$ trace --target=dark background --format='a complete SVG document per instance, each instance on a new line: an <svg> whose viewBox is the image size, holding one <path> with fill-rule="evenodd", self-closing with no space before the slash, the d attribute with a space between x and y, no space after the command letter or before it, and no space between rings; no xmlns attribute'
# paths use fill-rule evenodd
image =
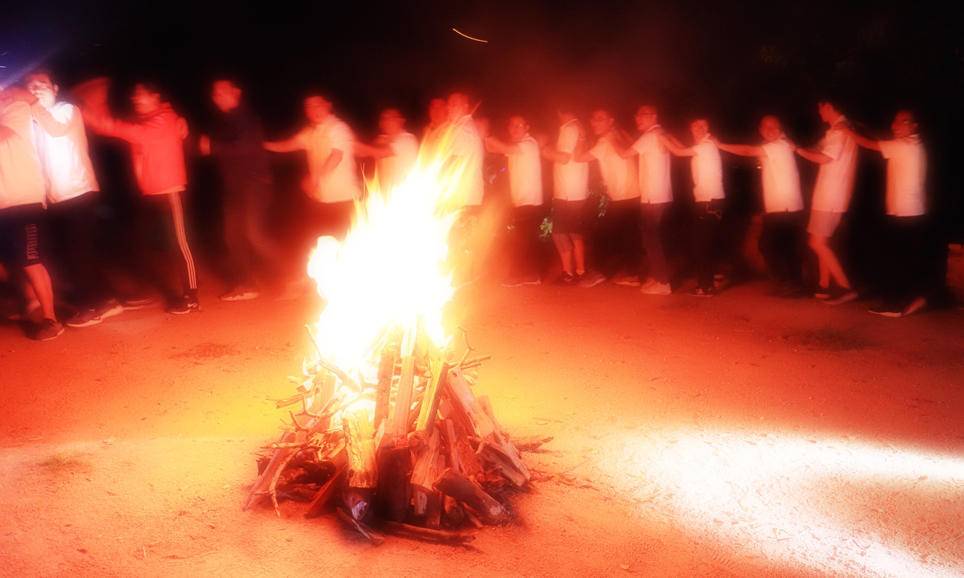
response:
<svg viewBox="0 0 964 578"><path fill-rule="evenodd" d="M661 106L664 127L685 137L686 118L696 113L709 115L721 140L756 140L755 125L762 112L776 113L785 120L790 138L801 144L813 144L822 132L814 101L825 95L837 100L848 115L871 135L884 137L895 108L909 106L919 113L930 158L932 206L945 234L961 239L964 220L957 142L962 136L961 105L964 100L963 8L960 2L692 2L453 2L399 2L226 3L118 2L24 3L2 9L0 32L0 72L12 77L35 62L45 61L66 85L102 73L118 79L118 95L132 79L145 77L159 81L195 127L203 127L208 116L206 88L213 75L227 73L240 79L271 135L282 135L300 122L300 100L307 90L319 89L331 95L338 110L363 138L374 135L377 108L397 104L420 128L426 101L454 86L467 88L483 101L479 110L499 126L507 113L519 111L530 116L537 132L553 133L555 104L563 100L579 104L585 112L599 103L613 108L628 129L634 107L645 100ZM876 242L873 224L882 211L883 164L872 155L863 153L854 203L853 220L866 222L863 236L850 243L857 253L872 253ZM756 175L751 163L729 162L730 193L749 211L754 205ZM686 197L686 162L678 161L675 191ZM461 38L450 27L490 40L485 45ZM808 195L814 170L800 160Z"/></svg>

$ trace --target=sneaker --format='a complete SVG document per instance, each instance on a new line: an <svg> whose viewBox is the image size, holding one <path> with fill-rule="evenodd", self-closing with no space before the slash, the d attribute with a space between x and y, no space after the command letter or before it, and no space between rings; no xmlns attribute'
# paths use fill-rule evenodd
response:
<svg viewBox="0 0 964 578"><path fill-rule="evenodd" d="M119 315L125 311L125 307L115 299L109 299L99 306L95 308L97 315L103 320Z"/></svg>
<svg viewBox="0 0 964 578"><path fill-rule="evenodd" d="M625 286L637 287L641 286L641 282L638 276L632 275L619 275L612 278L611 282L616 285Z"/></svg>
<svg viewBox="0 0 964 578"><path fill-rule="evenodd" d="M663 283L655 281L641 288L641 292L648 295L669 295L673 292L669 283Z"/></svg>
<svg viewBox="0 0 964 578"><path fill-rule="evenodd" d="M821 301L826 301L831 299L831 294L829 288L818 288L816 292L813 295L814 299Z"/></svg>
<svg viewBox="0 0 964 578"><path fill-rule="evenodd" d="M57 321L52 319L43 319L35 328L31 336L34 339L40 341L48 341L56 338L62 334L65 330L63 325Z"/></svg>
<svg viewBox="0 0 964 578"><path fill-rule="evenodd" d="M89 327L102 323L103 319L93 308L81 309L63 323L68 327L77 328Z"/></svg>
<svg viewBox="0 0 964 578"><path fill-rule="evenodd" d="M541 278L537 276L533 277L527 278L522 279L520 284L523 285L537 286L542 284Z"/></svg>
<svg viewBox="0 0 964 578"><path fill-rule="evenodd" d="M699 297L712 297L716 295L716 291L712 289L707 289L700 287L698 287L688 293L692 296Z"/></svg>
<svg viewBox="0 0 964 578"><path fill-rule="evenodd" d="M167 312L172 314L179 315L190 314L188 313L199 311L200 307L196 298L189 296L183 296L185 297L178 298L167 307Z"/></svg>
<svg viewBox="0 0 964 578"><path fill-rule="evenodd" d="M571 286L577 282L577 277L571 274L567 273L563 273L561 277L559 278L558 283L562 285Z"/></svg>
<svg viewBox="0 0 964 578"><path fill-rule="evenodd" d="M258 291L251 289L240 289L227 292L219 297L221 301L243 301L252 300L257 298L261 295Z"/></svg>
<svg viewBox="0 0 964 578"><path fill-rule="evenodd" d="M858 299L859 295L856 291L851 289L845 291L837 297L825 300L822 303L833 306L844 304Z"/></svg>
<svg viewBox="0 0 964 578"><path fill-rule="evenodd" d="M927 303L926 298L922 297L917 297L906 306L902 312L901 316L904 317L911 315L921 310L926 307Z"/></svg>
<svg viewBox="0 0 964 578"><path fill-rule="evenodd" d="M898 318L903 315L903 311L898 307L886 304L870 308L868 311L873 314L891 318Z"/></svg>
<svg viewBox="0 0 964 578"><path fill-rule="evenodd" d="M502 287L509 288L519 287L525 284L523 280L520 278L511 277L502 282L501 285Z"/></svg>
<svg viewBox="0 0 964 578"><path fill-rule="evenodd" d="M606 280L604 276L597 272L588 272L580 276L578 286L582 288L592 288L602 283Z"/></svg>
<svg viewBox="0 0 964 578"><path fill-rule="evenodd" d="M136 297L126 298L121 300L121 305L125 311L134 311L150 307L156 304L158 300L153 297L144 296L146 297Z"/></svg>

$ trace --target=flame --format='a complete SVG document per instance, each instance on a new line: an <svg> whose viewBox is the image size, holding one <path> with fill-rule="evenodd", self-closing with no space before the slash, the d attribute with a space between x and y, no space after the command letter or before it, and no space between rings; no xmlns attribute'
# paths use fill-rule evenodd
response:
<svg viewBox="0 0 964 578"><path fill-rule="evenodd" d="M358 385L377 381L378 357L388 338L400 333L408 337L403 345L403 353L411 353L417 335L433 347L443 350L450 341L443 323L443 311L455 293L452 277L453 264L449 254L449 237L462 203L466 170L462 159L451 155L455 126L449 128L431 149L423 146L415 165L406 177L392 189L382 191L376 181L368 183L368 196L363 202L357 202L352 226L342 242L328 236L319 238L308 264L308 274L315 281L318 293L325 305L311 332L320 357L328 364L342 371Z"/></svg>

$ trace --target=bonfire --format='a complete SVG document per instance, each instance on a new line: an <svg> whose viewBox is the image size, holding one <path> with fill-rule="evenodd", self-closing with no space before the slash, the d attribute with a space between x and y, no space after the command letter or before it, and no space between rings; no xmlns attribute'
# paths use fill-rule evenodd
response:
<svg viewBox="0 0 964 578"><path fill-rule="evenodd" d="M344 241L320 237L307 267L324 305L318 320L307 326L313 350L304 361L296 395L277 402L290 420L279 440L267 446L258 461L259 475L244 508L269 500L280 515L279 500L291 499L309 502L307 518L333 511L345 524L376 544L385 532L445 543L464 543L473 539L472 529L507 522L510 518L508 496L527 487L531 476L518 451L497 420L488 399L473 395L474 375L484 358L473 357L466 341L464 354L456 356L451 331L445 327L443 312L455 293L453 278L454 259L449 250L449 235L459 214L464 166L448 154L451 134L434 150L422 150L417 163L406 179L391 190L380 191L377 182L369 183L367 199L357 205L354 222Z"/></svg>

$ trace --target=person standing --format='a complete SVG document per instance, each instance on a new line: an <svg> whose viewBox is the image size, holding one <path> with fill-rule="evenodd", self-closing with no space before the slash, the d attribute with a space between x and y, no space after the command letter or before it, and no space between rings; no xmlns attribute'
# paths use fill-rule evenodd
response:
<svg viewBox="0 0 964 578"><path fill-rule="evenodd" d="M281 141L264 142L264 148L275 153L286 153L304 150L307 154L308 176L303 184L303 189L312 201L308 223L310 251L318 236L332 236L342 240L347 233L351 224L355 200L360 198L361 192L354 155L355 139L351 127L332 113L332 102L320 94L311 94L304 101L304 111L308 124L291 138Z"/></svg>
<svg viewBox="0 0 964 578"><path fill-rule="evenodd" d="M435 97L430 100L428 107L428 112L429 122L424 128L422 134L422 140L423 146L429 150L434 152L440 141L441 136L448 123L448 106L445 98Z"/></svg>
<svg viewBox="0 0 964 578"><path fill-rule="evenodd" d="M852 194L856 164L857 145L848 128L848 121L832 102L824 100L818 103L818 111L822 121L829 126L817 150L797 148L796 152L804 158L819 165L818 173L813 191L810 220L807 229L809 236L809 246L817 257L819 274L817 290L814 295L816 299L835 305L852 301L858 297L831 243L844 215L848 208ZM839 286L839 294L833 295L832 282Z"/></svg>
<svg viewBox="0 0 964 578"><path fill-rule="evenodd" d="M778 117L767 115L762 118L759 125L759 131L764 143L757 145L745 145L717 143L719 149L732 154L757 158L762 168L764 219L761 248L772 276L777 283L776 295L794 297L802 295L802 264L801 251L804 211L799 174L794 154L795 147L787 138Z"/></svg>
<svg viewBox="0 0 964 578"><path fill-rule="evenodd" d="M589 166L587 162L578 160L585 148L585 132L571 107L561 107L557 113L560 124L555 148L544 147L541 154L553 163L552 237L563 269L562 283L569 285L579 283L587 273L585 239L587 228L587 210Z"/></svg>
<svg viewBox="0 0 964 578"><path fill-rule="evenodd" d="M539 144L530 134L530 125L524 117L517 115L508 119L507 128L511 143L505 143L495 137L487 136L485 142L487 149L494 153L505 155L508 161L509 189L512 205L511 225L512 255L511 274L503 286L541 285L541 260L540 226L544 217L542 179L542 169Z"/></svg>
<svg viewBox="0 0 964 578"><path fill-rule="evenodd" d="M106 105L108 81L98 79L84 84L83 92L92 91L97 97L82 108L85 121L96 133L126 141L130 146L135 178L142 194L139 205L137 231L139 248L154 247L158 259L167 265L159 267L152 256L141 254L139 258L150 262L144 263L166 296L167 311L174 314L185 314L199 310L197 272L188 236L183 201L188 182L184 153L184 141L188 135L188 124L164 97L160 89L151 82L136 83L130 96L135 116L132 120L121 120L112 115ZM170 268L178 271L179 283L170 281L167 272ZM157 235L152 239L143 237L151 233Z"/></svg>
<svg viewBox="0 0 964 578"><path fill-rule="evenodd" d="M71 303L77 311L65 321L65 325L75 328L93 326L124 311L122 305L114 298L96 244L99 227L97 209L99 187L89 155L87 138L82 115L78 108L72 104L58 99L59 88L47 70L35 70L25 77L26 89L38 100L30 106L36 126L35 141L46 184L47 215L52 239L56 239L56 253L59 258L60 272L64 274L71 291Z"/></svg>
<svg viewBox="0 0 964 578"><path fill-rule="evenodd" d="M719 150L711 134L708 120L704 118L696 118L690 122L690 130L694 145L685 148L673 139L668 137L664 144L674 155L691 157L691 166L696 217L696 226L694 243L696 251L697 286L692 295L706 297L716 295L716 289L714 281L719 254L720 231L725 195Z"/></svg>
<svg viewBox="0 0 964 578"><path fill-rule="evenodd" d="M603 253L608 260L606 273L610 276L613 283L618 285L639 286L640 245L640 196L636 162L631 159L623 157L621 153L628 146L630 138L616 127L614 118L610 111L600 108L591 113L590 126L597 138L595 143L580 160L597 160L608 200L602 222L604 245ZM592 281L599 279L594 276Z"/></svg>
<svg viewBox="0 0 964 578"><path fill-rule="evenodd" d="M419 155L419 145L417 137L405 129L406 120L397 108L387 108L380 113L379 122L380 134L372 145L355 142L356 155L376 158L376 178L381 192L389 191L401 184L415 165Z"/></svg>
<svg viewBox="0 0 964 578"><path fill-rule="evenodd" d="M224 241L228 254L226 272L227 290L220 298L225 301L237 301L255 299L260 295L259 275L273 277L280 270L282 253L266 229L267 215L271 201L270 191L271 175L267 154L262 146L263 133L260 121L247 106L242 90L235 81L221 78L211 84L211 97L215 110L210 132L199 139L201 153L212 157L221 179L223 190L222 210Z"/></svg>
<svg viewBox="0 0 964 578"><path fill-rule="evenodd" d="M26 279L25 291L28 301L35 299L39 304L41 319L27 334L34 339L44 341L54 339L63 333L65 327L58 321L54 306L54 293L50 277L42 259L42 235L41 228L44 217L45 187L42 170L32 139L32 121L30 103L35 97L20 89L5 89L0 85L0 259L10 270L19 270Z"/></svg>
<svg viewBox="0 0 964 578"><path fill-rule="evenodd" d="M642 133L632 146L624 154L629 156L638 155L638 169L642 222L642 239L649 267L649 280L640 287L643 293L653 295L669 295L673 292L670 283L671 275L663 241L665 219L673 200L670 170L670 154L665 144L665 134L659 122L657 108L652 105L642 105L637 111L635 118L637 127Z"/></svg>
<svg viewBox="0 0 964 578"><path fill-rule="evenodd" d="M887 241L886 245L887 265L882 289L883 303L868 310L875 314L888 317L901 317L913 314L927 306L928 300L938 292L943 281L936 265L931 245L926 186L927 182L927 153L919 133L919 126L913 111L900 109L895 115L891 127L893 137L888 140L873 140L850 131L850 135L859 146L879 152L887 161L886 195L885 200Z"/></svg>

